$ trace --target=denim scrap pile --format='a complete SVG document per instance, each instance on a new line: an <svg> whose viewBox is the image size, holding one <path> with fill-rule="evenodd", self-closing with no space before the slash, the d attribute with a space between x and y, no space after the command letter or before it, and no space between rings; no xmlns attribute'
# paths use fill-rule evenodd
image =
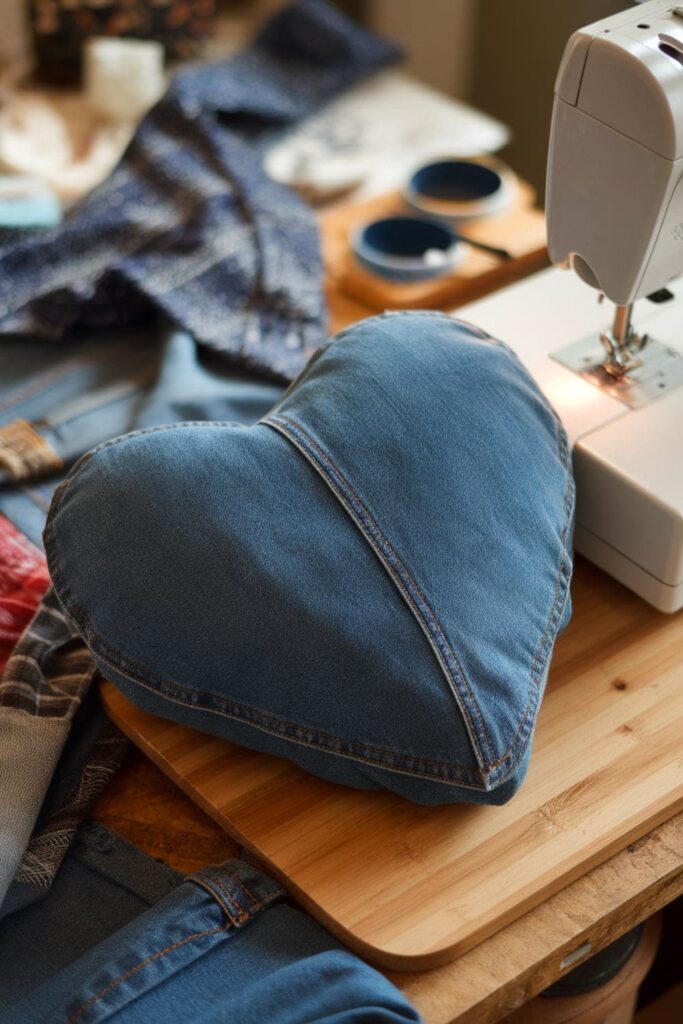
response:
<svg viewBox="0 0 683 1024"><path fill-rule="evenodd" d="M298 0L275 15L249 49L229 61L178 72L166 96L145 118L117 170L56 229L9 242L0 248L0 510L38 545L52 493L65 470L92 445L135 428L187 419L253 422L267 411L325 336L326 315L317 229L312 212L293 193L267 178L261 164L268 145L339 92L395 59L397 51L317 0ZM90 685L95 667L84 645L48 592L6 664L0 687L0 900L5 914L46 892L82 817L121 759L125 741L106 722ZM4 519L0 558L9 572L18 542ZM47 582L40 558L34 560L38 593ZM27 616L9 614L7 637ZM30 611L37 592L26 591L23 612Z"/></svg>
<svg viewBox="0 0 683 1024"><path fill-rule="evenodd" d="M295 375L325 335L326 319L317 231L311 211L288 190L270 180L261 167L265 146L338 93L396 57L395 48L345 21L334 9L314 0L301 0L275 16L248 50L228 62L178 73L168 92L144 120L117 170L57 229L0 250L0 331L58 340L78 325L105 326L140 321L153 310L162 310L193 334L198 342L250 367L286 380Z"/></svg>
<svg viewBox="0 0 683 1024"><path fill-rule="evenodd" d="M5 920L0 928L0 1020L5 1024L95 1024L104 1020L124 1024L165 1024L178 1021L200 1024L419 1024L419 1014L388 980L347 950L309 915L289 903L282 887L255 867L234 859L183 878L98 825L88 823L80 830L48 898Z"/></svg>

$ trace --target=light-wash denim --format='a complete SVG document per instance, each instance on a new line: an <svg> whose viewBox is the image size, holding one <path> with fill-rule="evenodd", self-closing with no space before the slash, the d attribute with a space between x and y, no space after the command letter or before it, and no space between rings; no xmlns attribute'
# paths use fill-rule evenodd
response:
<svg viewBox="0 0 683 1024"><path fill-rule="evenodd" d="M235 859L183 879L101 827L89 825L82 830L50 894L41 902L0 921L0 1024L97 1024L106 1020L124 1024L234 1024L405 1024L420 1021L417 1012L389 981L340 945L323 927L290 903L281 887L257 868Z"/></svg>
<svg viewBox="0 0 683 1024"><path fill-rule="evenodd" d="M136 427L191 418L230 418L253 424L282 395L283 387L233 367L199 348L188 333L171 328L163 320L140 329L83 332L78 339L47 342L32 338L4 338L0 343L0 511L34 542L40 544L52 493L71 464L93 446ZM91 755L101 762L97 749L112 751L116 744L106 732L96 740L103 718L96 695L86 696L93 667L87 652L78 683L74 658L78 641L67 627L62 630L50 598L22 640L17 655L0 684L0 903L9 904L43 894L85 806L76 814L74 800L95 798L95 781L102 786L109 773L100 762L87 768L87 781L76 776L87 767L81 763L66 789L58 783L70 761L70 752L95 744ZM43 479L43 469L30 448L24 452L27 478L13 479L3 459L5 431L26 420L41 452L43 444L67 467ZM46 695L66 692L71 710L84 702L72 725L72 714ZM67 685L62 686L64 654L69 660ZM3 903L4 893L18 869L19 874ZM42 804L41 825L35 822Z"/></svg>
<svg viewBox="0 0 683 1024"><path fill-rule="evenodd" d="M253 748L289 758L320 777L359 788L384 787L419 803L505 802L523 782L556 634L568 620L573 486L566 437L557 417L526 370L506 346L443 313L386 314L353 326L323 348L271 412L254 427L225 423L187 423L132 434L109 442L81 460L55 497L45 536L49 567L57 595L107 677L142 708Z"/></svg>
<svg viewBox="0 0 683 1024"><path fill-rule="evenodd" d="M0 464L0 510L35 543L41 545L46 516L54 490L74 461L93 447L113 437L139 428L191 419L231 419L247 424L254 423L268 411L284 390L282 386L233 367L201 350L189 333L175 329L162 318L146 327L84 332L76 339L46 342L36 338L4 337L0 344L0 429L25 419L67 468L42 480L40 468L22 480L13 480Z"/></svg>

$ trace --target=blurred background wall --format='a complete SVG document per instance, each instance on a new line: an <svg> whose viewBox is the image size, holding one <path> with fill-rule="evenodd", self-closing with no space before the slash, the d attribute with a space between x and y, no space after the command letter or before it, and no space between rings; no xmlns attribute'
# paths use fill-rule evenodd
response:
<svg viewBox="0 0 683 1024"><path fill-rule="evenodd" d="M536 187L542 201L547 143L555 77L565 43L575 28L629 7L631 0L335 0L349 15L401 43L407 55L406 67L413 75L441 91L469 102L510 125L514 140L503 155ZM27 48L26 29L29 10L61 9L66 13L82 7L134 6L133 0L0 0L0 70ZM261 21L287 0L215 0L220 16L215 25L206 54L211 58L228 53L246 42ZM159 7L159 0L151 0L151 7Z"/></svg>
<svg viewBox="0 0 683 1024"><path fill-rule="evenodd" d="M28 42L26 26L28 19L24 0L0 0L0 69L9 62L23 60L28 52Z"/></svg>
<svg viewBox="0 0 683 1024"><path fill-rule="evenodd" d="M377 30L399 41L408 55L407 66L413 74L437 88L454 96L465 97L469 94L473 69L472 50L473 42L478 34L478 21L490 0L414 0L366 0L366 21Z"/></svg>
<svg viewBox="0 0 683 1024"><path fill-rule="evenodd" d="M576 28L630 7L629 0L366 0L364 16L368 24L400 42L409 54L407 67L419 78L499 118L511 127L515 136L504 154L519 173L532 182L543 198L546 155L555 76L566 41Z"/></svg>

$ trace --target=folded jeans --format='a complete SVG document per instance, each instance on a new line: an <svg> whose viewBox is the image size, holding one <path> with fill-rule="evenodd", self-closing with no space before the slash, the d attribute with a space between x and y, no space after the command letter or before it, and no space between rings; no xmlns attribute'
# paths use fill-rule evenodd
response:
<svg viewBox="0 0 683 1024"><path fill-rule="evenodd" d="M419 1014L387 979L350 953L309 916L286 902L284 889L257 868L243 861L231 860L222 865L204 869L175 885L163 898L29 993L0 1010L1 1024L37 1024L43 1022L146 1024L151 1021L181 1021L206 1024L239 1021L243 1024L298 1024L320 1022L339 1024L419 1022ZM168 869L151 864L165 875L160 882L168 884ZM69 919L69 906L64 906L64 919Z"/></svg>

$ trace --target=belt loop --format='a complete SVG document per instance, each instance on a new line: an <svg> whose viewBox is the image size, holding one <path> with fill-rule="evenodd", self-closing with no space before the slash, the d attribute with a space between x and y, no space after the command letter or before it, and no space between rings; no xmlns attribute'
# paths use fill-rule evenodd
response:
<svg viewBox="0 0 683 1024"><path fill-rule="evenodd" d="M236 859L231 859L220 865L204 868L188 877L187 881L191 881L205 889L218 902L233 925L238 928L244 925L260 911L286 896L286 892L282 886L253 865Z"/></svg>

